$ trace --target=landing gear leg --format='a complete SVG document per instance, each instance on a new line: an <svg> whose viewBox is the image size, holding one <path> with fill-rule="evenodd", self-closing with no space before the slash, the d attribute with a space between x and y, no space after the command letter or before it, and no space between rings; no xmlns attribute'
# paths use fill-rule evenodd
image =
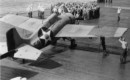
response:
<svg viewBox="0 0 130 80"><path fill-rule="evenodd" d="M19 64L25 64L25 59L22 59L21 63Z"/></svg>
<svg viewBox="0 0 130 80"><path fill-rule="evenodd" d="M75 39L73 39L69 37L63 37L62 39L65 41L66 40L70 41L70 45L69 48L71 49L75 49L73 48L77 47L77 45Z"/></svg>
<svg viewBox="0 0 130 80"><path fill-rule="evenodd" d="M70 47L71 49L75 49L73 48L77 47L77 45L75 39L71 39L70 42L71 42Z"/></svg>
<svg viewBox="0 0 130 80"><path fill-rule="evenodd" d="M60 38L53 38L52 41L53 39L52 44L52 45L56 46L57 42Z"/></svg>
<svg viewBox="0 0 130 80"><path fill-rule="evenodd" d="M56 45L57 44L57 40L56 40L52 42L52 45Z"/></svg>
<svg viewBox="0 0 130 80"><path fill-rule="evenodd" d="M122 56L121 55L120 60L121 64L124 64L126 62L126 58Z"/></svg>

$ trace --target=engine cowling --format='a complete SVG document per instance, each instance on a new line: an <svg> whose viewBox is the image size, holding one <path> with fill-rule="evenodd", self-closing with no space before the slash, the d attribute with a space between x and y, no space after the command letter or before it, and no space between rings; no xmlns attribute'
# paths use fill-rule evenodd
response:
<svg viewBox="0 0 130 80"><path fill-rule="evenodd" d="M51 44L52 37L52 33L50 29L41 28L40 30L39 28L38 34L38 38L37 38L32 42L33 46L39 49L44 47L48 45L50 42Z"/></svg>

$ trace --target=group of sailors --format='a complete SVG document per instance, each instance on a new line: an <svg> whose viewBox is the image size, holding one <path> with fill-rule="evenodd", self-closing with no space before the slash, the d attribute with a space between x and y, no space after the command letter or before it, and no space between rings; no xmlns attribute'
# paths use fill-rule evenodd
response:
<svg viewBox="0 0 130 80"><path fill-rule="evenodd" d="M52 12L56 12L60 14L65 13L72 13L75 17L76 19L83 20L95 19L100 17L100 8L97 4L97 2L93 2L95 1L91 2L84 3L78 2L74 2L70 3L72 2L66 3L58 3L52 6L53 7Z"/></svg>
<svg viewBox="0 0 130 80"><path fill-rule="evenodd" d="M60 2L62 3L57 3L51 6L51 12L53 13L54 12L59 14L66 13L72 13L75 17L77 20L83 20L96 19L100 17L100 7L96 4L98 3L94 1L92 2L83 3L81 2L74 2L64 3ZM45 8L39 4L38 8L37 6L38 10L38 16L41 20L42 19L44 18ZM33 4L29 5L27 8L28 15L31 19L32 18L33 6Z"/></svg>
<svg viewBox="0 0 130 80"><path fill-rule="evenodd" d="M108 3L112 3L113 0L97 0L97 2L102 3L100 2Z"/></svg>
<svg viewBox="0 0 130 80"><path fill-rule="evenodd" d="M44 19L44 15L45 9L43 6L42 7L40 3L37 8L38 12L38 18L43 19ZM33 13L32 15L33 11L33 4L32 4L28 6L26 10L28 13L28 17L32 18Z"/></svg>

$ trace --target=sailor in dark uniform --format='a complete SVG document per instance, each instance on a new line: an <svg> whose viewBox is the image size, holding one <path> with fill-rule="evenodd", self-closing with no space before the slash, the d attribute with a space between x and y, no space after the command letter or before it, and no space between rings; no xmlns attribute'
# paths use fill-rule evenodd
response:
<svg viewBox="0 0 130 80"><path fill-rule="evenodd" d="M89 19L92 19L93 17L93 13L92 8L90 8L89 13Z"/></svg>
<svg viewBox="0 0 130 80"><path fill-rule="evenodd" d="M98 5L97 10L97 18L101 17L100 16L100 7Z"/></svg>
<svg viewBox="0 0 130 80"><path fill-rule="evenodd" d="M107 50L106 52L106 47L105 38L106 37L102 36L101 35L100 40L102 47L104 53L103 54L104 57L108 55Z"/></svg>

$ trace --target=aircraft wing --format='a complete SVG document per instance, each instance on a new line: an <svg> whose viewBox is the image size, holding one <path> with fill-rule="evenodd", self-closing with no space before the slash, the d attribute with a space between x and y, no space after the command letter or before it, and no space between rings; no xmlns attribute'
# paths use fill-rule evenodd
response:
<svg viewBox="0 0 130 80"><path fill-rule="evenodd" d="M96 28L96 26L90 25L75 25L69 24L65 26L63 26L65 27L61 29L56 36L57 37L97 37L94 35L89 34L91 31L92 30L95 28Z"/></svg>
<svg viewBox="0 0 130 80"><path fill-rule="evenodd" d="M88 34L99 36L112 37L119 37L123 36L125 32L126 32L128 28L118 27L111 27L105 26L100 28L94 29Z"/></svg>
<svg viewBox="0 0 130 80"><path fill-rule="evenodd" d="M13 27L18 27L26 30L31 32L35 32L38 28L42 26L43 21L39 19L31 18L17 15L9 14L5 16L1 18L0 17L0 21L5 23L8 24L15 26Z"/></svg>
<svg viewBox="0 0 130 80"><path fill-rule="evenodd" d="M95 26L89 25L77 25L69 24L65 26L65 27L60 30L56 36L57 37L97 37L101 36L110 37L121 37L127 30L127 28L119 27L104 27L106 26L102 27Z"/></svg>

